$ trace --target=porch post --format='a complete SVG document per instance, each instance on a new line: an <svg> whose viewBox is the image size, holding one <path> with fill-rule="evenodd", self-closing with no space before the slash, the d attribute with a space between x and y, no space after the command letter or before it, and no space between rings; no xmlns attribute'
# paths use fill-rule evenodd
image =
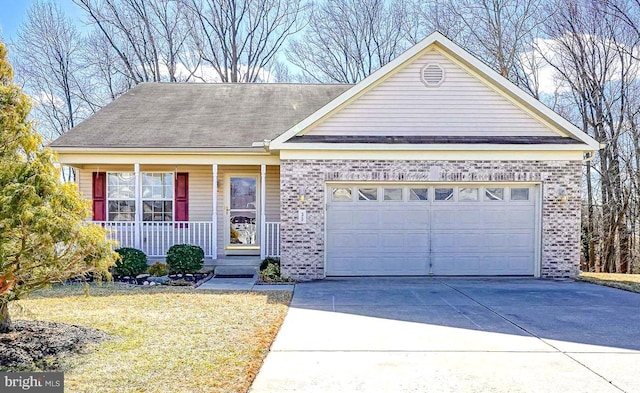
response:
<svg viewBox="0 0 640 393"><path fill-rule="evenodd" d="M266 256L266 165L262 163L261 168L261 177L260 208L260 256L263 260Z"/></svg>
<svg viewBox="0 0 640 393"><path fill-rule="evenodd" d="M211 246L212 259L217 259L217 242L218 236L217 229L217 204L218 182L218 164L212 164L212 211L211 240L210 238Z"/></svg>
<svg viewBox="0 0 640 393"><path fill-rule="evenodd" d="M142 225L142 198L141 183L140 164L135 162L134 167L134 177L135 187L134 191L135 195L135 225L134 238L135 248L140 249L142 243L141 239Z"/></svg>

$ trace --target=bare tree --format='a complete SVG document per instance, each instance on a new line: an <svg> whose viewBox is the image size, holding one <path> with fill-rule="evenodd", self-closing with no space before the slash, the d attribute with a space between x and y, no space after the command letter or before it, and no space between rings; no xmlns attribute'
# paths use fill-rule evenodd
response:
<svg viewBox="0 0 640 393"><path fill-rule="evenodd" d="M97 108L91 104L93 100L91 86L87 81L81 60L83 41L71 20L65 16L59 6L52 2L34 2L28 11L25 22L22 24L13 48L16 60L16 74L20 76L20 82L36 103L35 114L40 121L39 129L47 139L53 139L75 126L78 122L93 113Z"/></svg>
<svg viewBox="0 0 640 393"><path fill-rule="evenodd" d="M311 11L307 28L303 37L291 43L287 56L290 62L299 68L305 76L314 81L323 82L354 83L361 80L399 55L410 44L406 32L408 20L406 18L408 4L402 1L388 2L381 0L346 0L344 1L325 1Z"/></svg>
<svg viewBox="0 0 640 393"><path fill-rule="evenodd" d="M634 117L629 115L637 113L639 102L632 98L637 87L638 65L630 55L630 48L637 45L637 40L620 18L612 17L605 3L594 0L579 2L558 2L555 14L545 21L545 30L550 39L549 50L540 50L541 54L553 68L567 89L562 98L574 104L576 111L573 120L598 141L606 143L606 147L600 151L594 161L586 163L587 203L587 268L591 270L601 270L609 272L628 272L630 264L628 219L630 198L629 172L625 171L624 147L629 138L630 125L634 125ZM594 180L598 182L599 195L595 194Z"/></svg>
<svg viewBox="0 0 640 393"><path fill-rule="evenodd" d="M450 0L410 0L407 4L407 9L404 26L407 39L413 44L418 42L433 32L437 31L464 47L468 46L469 35L464 33L466 28L465 22L454 11Z"/></svg>
<svg viewBox="0 0 640 393"><path fill-rule="evenodd" d="M84 10L89 20L104 37L119 61L119 66L133 83L146 82L169 81L173 82L181 80L179 72L179 56L183 49L190 28L184 19L183 7L180 1L116 0L74 0L74 3Z"/></svg>
<svg viewBox="0 0 640 393"><path fill-rule="evenodd" d="M189 23L193 27L190 32L190 51L198 54L204 66L212 66L221 82L248 82L265 81L265 72L276 61L279 50L289 37L300 30L301 22L298 18L306 7L301 0L179 0L189 9L186 13Z"/></svg>
<svg viewBox="0 0 640 393"><path fill-rule="evenodd" d="M466 37L462 39L467 48L486 62L502 75L537 97L539 93L538 88L536 58L531 56L533 42L537 35L540 24L543 19L542 4L539 0L455 0L449 3L449 13L453 15L464 24L464 30L459 34Z"/></svg>

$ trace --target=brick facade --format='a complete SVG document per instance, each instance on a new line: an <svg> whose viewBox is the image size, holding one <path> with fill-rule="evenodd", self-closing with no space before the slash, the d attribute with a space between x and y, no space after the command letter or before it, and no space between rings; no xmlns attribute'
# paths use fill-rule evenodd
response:
<svg viewBox="0 0 640 393"><path fill-rule="evenodd" d="M381 181L411 182L416 181L460 182L538 182L542 184L542 229L541 278L562 278L576 276L579 271L580 245L580 207L581 163L577 161L406 161L384 160L282 160L280 177L281 187L281 264L283 274L299 280L324 279L324 249L325 193L327 181L350 181L354 182ZM304 209L307 213L307 224L298 224L298 209ZM565 189L568 200L560 201L559 189ZM298 195L302 187L305 191L305 200L300 202Z"/></svg>

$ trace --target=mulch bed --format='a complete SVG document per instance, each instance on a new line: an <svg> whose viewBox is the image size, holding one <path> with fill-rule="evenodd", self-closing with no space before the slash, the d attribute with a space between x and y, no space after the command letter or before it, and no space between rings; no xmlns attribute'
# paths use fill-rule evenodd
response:
<svg viewBox="0 0 640 393"><path fill-rule="evenodd" d="M88 344L97 343L107 340L110 336L103 331L70 324L36 321L15 320L13 324L13 331L0 335L0 371L55 371L61 368L60 359L65 355L82 352Z"/></svg>

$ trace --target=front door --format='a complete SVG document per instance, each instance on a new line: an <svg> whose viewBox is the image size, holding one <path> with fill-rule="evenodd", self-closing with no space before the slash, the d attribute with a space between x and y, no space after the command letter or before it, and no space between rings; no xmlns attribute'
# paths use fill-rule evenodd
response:
<svg viewBox="0 0 640 393"><path fill-rule="evenodd" d="M227 193L228 197L226 210L227 216L227 233L225 250L225 254L230 255L259 255L260 252L258 226L258 195L257 191L258 180L257 176L252 176L242 175L240 176L229 176L227 184Z"/></svg>

